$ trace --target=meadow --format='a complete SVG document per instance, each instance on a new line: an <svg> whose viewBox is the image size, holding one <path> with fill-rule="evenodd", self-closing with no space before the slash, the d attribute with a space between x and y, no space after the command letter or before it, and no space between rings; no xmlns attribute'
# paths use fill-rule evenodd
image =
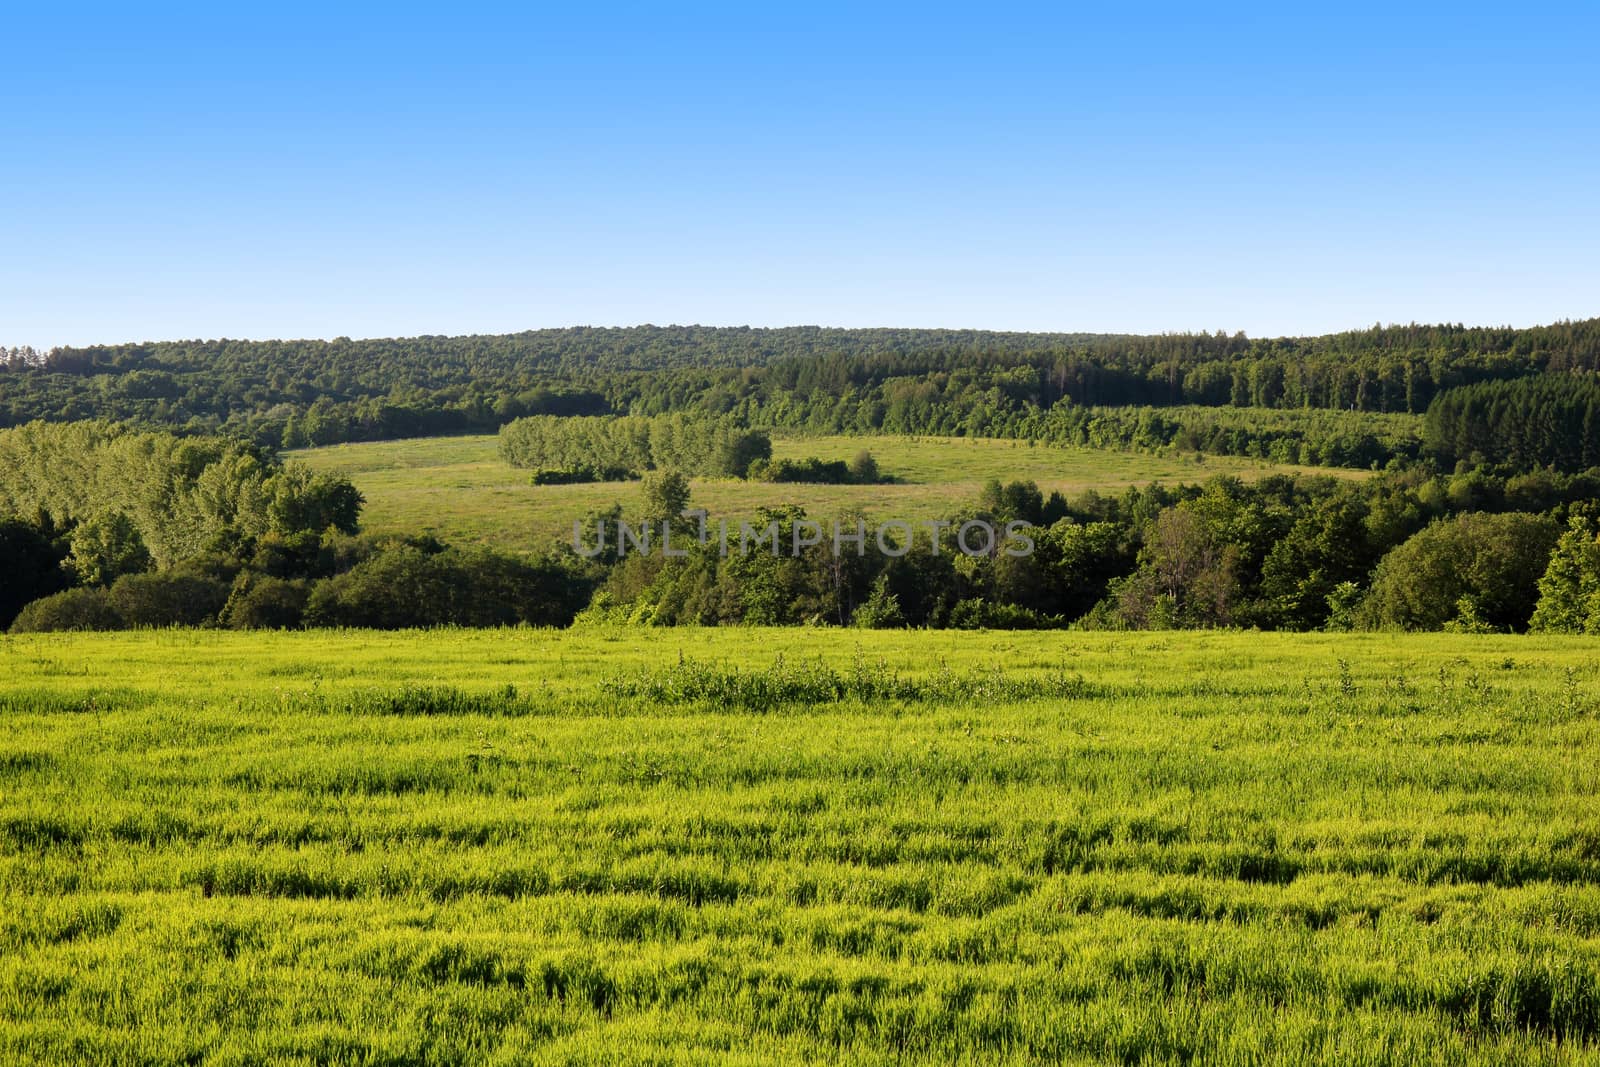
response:
<svg viewBox="0 0 1600 1067"><path fill-rule="evenodd" d="M817 1063L1600 1064L1600 662L1586 639L1512 636L631 630L406 632L152 632L0 637L0 1060L57 1063Z"/></svg>
<svg viewBox="0 0 1600 1067"><path fill-rule="evenodd" d="M749 482L733 479L693 479L692 504L731 519L752 519L758 508L798 504L810 515L829 518L857 510L870 516L915 522L948 517L954 509L974 502L986 480L1034 480L1046 495L1055 490L1069 496L1089 490L1115 493L1131 485L1197 483L1219 472L1251 480L1273 473L1312 473L1361 478L1367 472L1285 465L1232 456L1177 456L1038 445L1001 439L891 436L774 437L774 459L848 460L868 449L896 484L866 486ZM532 486L527 472L502 462L494 434L335 445L286 453L284 457L347 475L366 497L362 527L376 533L430 533L448 542L485 544L505 549L538 550L571 537L572 521L619 501L628 509L641 499L639 482Z"/></svg>

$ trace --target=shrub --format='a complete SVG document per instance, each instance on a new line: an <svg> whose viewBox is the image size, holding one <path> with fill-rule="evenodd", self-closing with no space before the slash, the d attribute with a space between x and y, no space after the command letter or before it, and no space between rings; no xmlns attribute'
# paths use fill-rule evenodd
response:
<svg viewBox="0 0 1600 1067"><path fill-rule="evenodd" d="M454 592L431 556L413 547L405 546L387 550L339 575L318 583L311 591L305 609L305 623L311 626L343 626L382 629L398 629L447 623Z"/></svg>
<svg viewBox="0 0 1600 1067"><path fill-rule="evenodd" d="M222 625L235 629L291 629L301 625L309 593L307 582L247 573L237 579L219 619Z"/></svg>
<svg viewBox="0 0 1600 1067"><path fill-rule="evenodd" d="M32 602L23 607L11 625L10 632L17 633L96 630L115 630L124 628L123 620L109 602L107 591L97 588L78 588L64 591Z"/></svg>
<svg viewBox="0 0 1600 1067"><path fill-rule="evenodd" d="M1041 629L1052 628L1060 624L1059 620L1016 605L996 603L977 598L960 600L952 610L948 622L948 627L952 629Z"/></svg>
<svg viewBox="0 0 1600 1067"><path fill-rule="evenodd" d="M214 622L228 598L228 587L218 581L191 575L167 573L125 575L113 584L107 595L108 603L128 627L200 626Z"/></svg>

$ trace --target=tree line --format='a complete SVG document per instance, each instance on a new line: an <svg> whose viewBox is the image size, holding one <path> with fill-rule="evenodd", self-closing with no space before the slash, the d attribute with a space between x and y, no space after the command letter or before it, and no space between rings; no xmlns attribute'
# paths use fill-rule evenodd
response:
<svg viewBox="0 0 1600 1067"><path fill-rule="evenodd" d="M1563 524L1587 515L1600 485L1600 469L1570 476L1544 471L1506 478L1477 471L1441 477L1419 468L1389 471L1360 484L1326 477L1272 476L1252 485L1221 475L1199 486L1135 486L1116 496L1043 494L1031 482L993 483L947 522L1022 520L1035 550L1021 557L996 551L978 558L934 549L932 533L918 530L903 555L836 553L826 541L792 553L724 553L718 543L691 544L686 558L611 552L584 620L656 625L813 624L979 628L1180 628L1504 630L1600 625L1600 545L1590 524L1585 542L1567 553L1582 560L1573 608L1554 626L1545 591ZM776 523L780 545L789 545L806 513L793 507L764 512L755 524Z"/></svg>
<svg viewBox="0 0 1600 1067"><path fill-rule="evenodd" d="M1593 375L1600 367L1600 319L1526 329L1400 325L1310 338L1251 339L1237 333L1124 336L909 330L752 329L689 327L549 330L503 336L319 341L185 341L13 353L0 362L0 426L101 417L238 437L272 448L494 429L525 415L649 415L693 411L711 416L734 415L750 426L804 426L844 431L1017 436L1018 427L1058 408L1199 406L1421 415L1442 392L1466 385L1539 376Z"/></svg>
<svg viewBox="0 0 1600 1067"><path fill-rule="evenodd" d="M745 478L753 464L769 460L772 448L770 437L762 431L748 429L730 417L710 418L682 413L650 417L626 416L561 417L545 415L522 417L500 428L499 452L509 465L539 471L544 482L620 480L658 469L672 469L687 475Z"/></svg>

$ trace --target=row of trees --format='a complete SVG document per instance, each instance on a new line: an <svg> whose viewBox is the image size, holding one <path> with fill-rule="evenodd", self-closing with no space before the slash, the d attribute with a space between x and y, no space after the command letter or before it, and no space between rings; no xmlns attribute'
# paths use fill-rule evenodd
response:
<svg viewBox="0 0 1600 1067"><path fill-rule="evenodd" d="M542 480L617 480L660 468L698 476L746 477L753 464L771 459L771 441L766 433L745 428L730 417L710 418L679 414L650 417L628 416L575 417L533 416L518 419L501 428L499 439L500 456L513 466L555 473Z"/></svg>
<svg viewBox="0 0 1600 1067"><path fill-rule="evenodd" d="M14 632L180 626L218 626L239 629L318 627L400 628L442 626L565 625L584 604L590 591L587 577L560 561L536 560L489 551L448 548L430 539L360 539L327 531L321 535L269 536L248 553L212 553L157 570L134 570L61 589L70 580L44 532L14 520L0 525L0 552L27 543L36 596L24 602L0 593L0 618ZM13 567L23 561L11 555Z"/></svg>

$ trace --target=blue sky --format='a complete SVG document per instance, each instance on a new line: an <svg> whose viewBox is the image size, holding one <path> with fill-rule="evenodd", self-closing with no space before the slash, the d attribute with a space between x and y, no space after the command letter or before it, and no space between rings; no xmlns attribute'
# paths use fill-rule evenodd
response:
<svg viewBox="0 0 1600 1067"><path fill-rule="evenodd" d="M498 332L559 325L661 323L937 326L1027 330L1320 332L1393 321L1527 324L1600 315L1600 5L1386 6L937 5L314 6L14 5L6 12L0 100L0 344L69 344L200 337L326 337Z"/></svg>

